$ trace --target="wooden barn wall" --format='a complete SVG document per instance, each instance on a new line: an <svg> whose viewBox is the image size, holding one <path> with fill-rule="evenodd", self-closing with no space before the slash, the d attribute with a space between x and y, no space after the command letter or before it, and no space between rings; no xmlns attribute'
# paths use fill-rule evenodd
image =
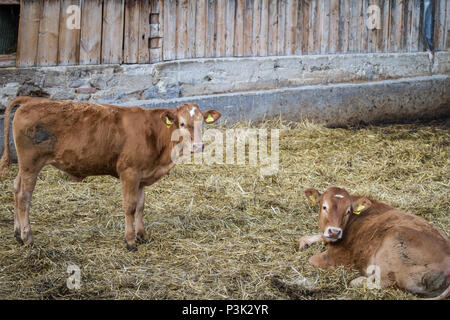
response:
<svg viewBox="0 0 450 320"><path fill-rule="evenodd" d="M201 57L226 57L383 52L413 52L425 50L422 34L423 24L423 1L419 0L21 0L21 16L19 30L17 66L41 66L122 63L152 63L160 61ZM450 0L435 0L435 45L438 50L449 48ZM80 29L69 30L66 26L66 20L69 15L66 10L69 5L78 5L82 11ZM370 30L366 27L367 9L374 4L380 7L381 29Z"/></svg>

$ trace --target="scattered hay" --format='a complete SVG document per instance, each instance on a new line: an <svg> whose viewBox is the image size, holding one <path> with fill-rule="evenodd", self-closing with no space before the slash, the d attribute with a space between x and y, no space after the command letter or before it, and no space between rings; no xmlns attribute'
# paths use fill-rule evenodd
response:
<svg viewBox="0 0 450 320"><path fill-rule="evenodd" d="M18 169L15 165L7 180L0 182L0 299L22 298L41 299L345 299L411 299L416 297L397 290L374 290L349 288L348 283L359 274L353 269L340 267L333 270L315 269L307 264L308 257L325 249L321 243L299 253L296 242L301 236L318 232L316 213L304 199L303 189L309 187L325 190L330 185L345 187L350 191L370 196L421 216L448 234L450 230L448 210L450 132L448 124L400 125L343 129L330 129L310 123L284 123L276 120L257 124L258 128L280 128L280 166L277 175L262 178L257 167L230 165L179 165L155 185L147 188L144 222L151 242L139 246L138 252L129 253L123 244L124 220L121 204L120 182L112 177L91 177L80 183L71 182L62 172L48 166L41 172L32 201L31 217L35 246L19 246L13 238L13 206L12 181ZM66 285L67 268L71 263L81 268L81 290L69 290ZM250 126L243 123L218 127L222 129ZM309 283L309 288L299 284Z"/></svg>

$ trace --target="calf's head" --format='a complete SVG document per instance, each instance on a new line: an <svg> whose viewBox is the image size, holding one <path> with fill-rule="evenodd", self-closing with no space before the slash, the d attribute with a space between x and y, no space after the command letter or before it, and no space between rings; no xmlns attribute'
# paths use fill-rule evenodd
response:
<svg viewBox="0 0 450 320"><path fill-rule="evenodd" d="M177 107L176 110L167 110L162 113L161 118L169 129L173 125L176 130L172 137L174 141L179 141L183 149L193 153L202 152L205 147L202 138L202 125L204 121L207 124L212 124L220 118L221 113L213 109L201 112L197 104L191 103L185 103Z"/></svg>
<svg viewBox="0 0 450 320"><path fill-rule="evenodd" d="M319 225L323 233L322 236L325 242L336 242L342 238L349 219L352 214L360 214L366 210L371 206L371 202L366 198L360 198L352 202L352 198L345 189L334 187L330 187L322 195L315 189L310 188L304 191L307 198L313 205L319 204Z"/></svg>

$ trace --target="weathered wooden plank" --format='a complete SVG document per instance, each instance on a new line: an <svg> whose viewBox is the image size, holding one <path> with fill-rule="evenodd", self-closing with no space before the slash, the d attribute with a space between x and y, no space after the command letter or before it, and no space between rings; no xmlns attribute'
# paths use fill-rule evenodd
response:
<svg viewBox="0 0 450 320"><path fill-rule="evenodd" d="M335 53L338 51L339 45L339 0L330 0L329 9L329 48L328 53Z"/></svg>
<svg viewBox="0 0 450 320"><path fill-rule="evenodd" d="M360 28L359 32L360 40L360 52L364 52L362 53L368 52L368 31L369 31L366 24L367 13L368 3L369 0L362 0L361 3L361 10L359 24Z"/></svg>
<svg viewBox="0 0 450 320"><path fill-rule="evenodd" d="M101 60L101 38L102 34L98 31L102 29L102 0L84 0L82 6L81 17L82 15L81 24L80 47L80 64L99 64Z"/></svg>
<svg viewBox="0 0 450 320"><path fill-rule="evenodd" d="M403 5L403 0L392 0L391 3L391 41L391 45L390 50L397 52L401 51L403 47L402 45L403 33L404 24Z"/></svg>
<svg viewBox="0 0 450 320"><path fill-rule="evenodd" d="M22 0L19 25L18 40L17 62L17 66L22 67L29 66L33 66L36 64L36 60L38 45L40 18L42 1Z"/></svg>
<svg viewBox="0 0 450 320"><path fill-rule="evenodd" d="M67 24L72 20L73 15L76 15L76 10L71 12L70 6L74 5L81 9L80 4L80 0L61 0L60 15L59 37L58 44L58 65L74 65L79 64L80 42L80 29L76 28L69 28ZM80 22L75 22L76 24Z"/></svg>
<svg viewBox="0 0 450 320"><path fill-rule="evenodd" d="M141 0L139 6L139 17L138 22L139 26L138 31L138 51L137 55L138 63L142 64L150 62L150 35L151 37L150 23L152 23L150 16L151 12L150 1L148 0ZM159 35L159 20L157 24L158 33Z"/></svg>
<svg viewBox="0 0 450 320"><path fill-rule="evenodd" d="M124 38L124 51L123 55L124 63L138 63L139 40L139 33L140 7L139 0L127 0L125 3L125 18L124 25L125 23Z"/></svg>
<svg viewBox="0 0 450 320"><path fill-rule="evenodd" d="M234 55L234 41L235 35L234 37L235 25L235 17L236 1L234 0L229 0L228 2L227 0L226 13L226 56L230 57Z"/></svg>
<svg viewBox="0 0 450 320"><path fill-rule="evenodd" d="M150 44L147 44L147 47L150 47L149 51L150 61L152 63L158 62L163 60L163 49L164 45L163 41L164 31L164 0L151 0L150 3L150 33ZM143 10L147 11L141 7L141 13L143 13ZM141 28L141 32L145 29ZM145 46L141 48L144 50ZM155 30L155 29L157 29L157 34ZM143 14L140 16L144 16Z"/></svg>
<svg viewBox="0 0 450 320"><path fill-rule="evenodd" d="M57 64L58 58L58 44L59 24L60 4L60 0L44 0L41 15L39 29L39 34L37 56L37 65L42 66L52 66Z"/></svg>
<svg viewBox="0 0 450 320"><path fill-rule="evenodd" d="M317 14L318 30L317 28L318 35L317 39L319 47L317 51L323 54L328 53L330 38L329 40L330 34L330 0L323 0L317 2Z"/></svg>
<svg viewBox="0 0 450 320"><path fill-rule="evenodd" d="M187 32L188 8L188 0L178 0L176 3L176 11L177 9L176 18L176 36L175 34L176 42L176 55L177 59L184 59L187 54L188 39Z"/></svg>
<svg viewBox="0 0 450 320"><path fill-rule="evenodd" d="M215 18L216 2L215 0L208 0L207 7L207 20L206 43L206 56L209 57L214 57L215 55L216 39Z"/></svg>
<svg viewBox="0 0 450 320"><path fill-rule="evenodd" d="M268 55L277 55L278 33L278 5L277 0L270 0L268 10L269 8L269 18L268 41Z"/></svg>
<svg viewBox="0 0 450 320"><path fill-rule="evenodd" d="M293 55L296 50L296 40L297 22L298 16L297 18L298 10L297 12L298 4L298 0L287 0L286 7L286 28L285 51L285 55Z"/></svg>
<svg viewBox="0 0 450 320"><path fill-rule="evenodd" d="M350 16L351 16L350 22L349 41L349 52L353 53L358 52L359 48L358 37L358 5L360 2L360 0L351 0L350 12L351 12Z"/></svg>
<svg viewBox="0 0 450 320"><path fill-rule="evenodd" d="M103 15L102 49L102 63L106 64L117 63L122 63L123 59L123 49L122 51L123 43L124 19L124 0L109 0L104 2Z"/></svg>
<svg viewBox="0 0 450 320"><path fill-rule="evenodd" d="M445 36L444 41L445 49L448 50L450 49L450 0L445 0L447 1L446 18Z"/></svg>
<svg viewBox="0 0 450 320"><path fill-rule="evenodd" d="M409 51L416 52L417 52L419 47L419 43L420 29L419 31L421 16L421 0L413 0L412 3L412 14L411 29L410 38Z"/></svg>
<svg viewBox="0 0 450 320"><path fill-rule="evenodd" d="M243 19L244 19L243 25L244 31L244 55L247 56L251 56L253 55L252 50L252 44L253 22L253 7L254 1L252 0L246 0L245 2L244 13Z"/></svg>
<svg viewBox="0 0 450 320"><path fill-rule="evenodd" d="M191 58L195 57L195 49L196 27L196 7L197 9L196 1L192 0L188 2L188 6L187 27L187 52L186 56L187 58Z"/></svg>
<svg viewBox="0 0 450 320"><path fill-rule="evenodd" d="M176 58L176 14L177 16L176 7L176 0L165 0L164 3L164 34L163 57L164 60L172 60Z"/></svg>
<svg viewBox="0 0 450 320"><path fill-rule="evenodd" d="M437 50L444 50L445 48L445 35L447 31L446 28L446 22L447 10L450 10L447 6L447 0L438 0L440 1L436 1L436 16L435 23L436 21L435 30L436 30L435 35L435 45Z"/></svg>
<svg viewBox="0 0 450 320"><path fill-rule="evenodd" d="M366 23L366 27L368 34L368 47L367 51L370 52L376 52L377 50L377 36L379 31L377 28L377 24L376 20L372 21L371 27L374 27L370 30L367 25L369 17L376 16L380 13L380 1L378 0L369 0L368 3L365 16Z"/></svg>
<svg viewBox="0 0 450 320"><path fill-rule="evenodd" d="M226 28L225 24L226 14L226 0L217 0L216 11L216 51L215 56L220 57L224 57L226 54Z"/></svg>
<svg viewBox="0 0 450 320"><path fill-rule="evenodd" d="M262 0L255 0L254 3L253 15L252 30L252 55L255 56L259 55L260 49L261 24L261 18Z"/></svg>
<svg viewBox="0 0 450 320"><path fill-rule="evenodd" d="M302 8L301 6L302 12L302 19L301 23L303 27L302 30L302 54L308 54L309 52L309 40L310 20L310 3L306 1L302 3Z"/></svg>
<svg viewBox="0 0 450 320"><path fill-rule="evenodd" d="M196 57L204 57L206 53L206 32L207 28L206 26L207 8L207 4L206 0L197 0L196 15L196 30L195 47Z"/></svg>
<svg viewBox="0 0 450 320"><path fill-rule="evenodd" d="M297 28L295 31L296 38L295 41L295 53L296 55L300 55L302 54L303 46L303 41L302 43L303 37L303 31L304 27L303 25L304 21L303 18L303 2L302 0L298 0L297 3Z"/></svg>
<svg viewBox="0 0 450 320"><path fill-rule="evenodd" d="M281 56L285 54L286 34L286 18L287 14L286 9L286 0L278 0L278 25L277 50L277 54Z"/></svg>
<svg viewBox="0 0 450 320"><path fill-rule="evenodd" d="M385 29L384 31L385 25L384 18L385 14L384 13L386 0L378 0L378 5L380 9L380 13L379 18L380 16L379 28L381 29L377 29L376 34L376 46L375 51L378 52L383 52L384 50L384 45L383 41L384 35Z"/></svg>
<svg viewBox="0 0 450 320"><path fill-rule="evenodd" d="M349 34L350 14L350 1L348 0L341 0L340 2L339 15L339 38L338 51L343 53L347 53L348 51Z"/></svg>
<svg viewBox="0 0 450 320"><path fill-rule="evenodd" d="M261 12L260 33L260 42L259 55L262 56L266 56L268 51L268 44L269 22L269 0L262 0L261 7Z"/></svg>
<svg viewBox="0 0 450 320"><path fill-rule="evenodd" d="M234 46L234 55L237 56L243 56L244 54L244 18L245 0L236 0L236 13L235 17Z"/></svg>

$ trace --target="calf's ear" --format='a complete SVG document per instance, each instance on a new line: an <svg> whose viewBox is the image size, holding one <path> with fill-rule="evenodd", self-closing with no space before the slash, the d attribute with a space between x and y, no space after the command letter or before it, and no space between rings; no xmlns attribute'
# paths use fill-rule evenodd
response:
<svg viewBox="0 0 450 320"><path fill-rule="evenodd" d="M304 190L305 195L307 198L311 203L314 206L320 202L321 195L316 189L312 188L309 188Z"/></svg>
<svg viewBox="0 0 450 320"><path fill-rule="evenodd" d="M363 197L354 201L352 205L353 209L353 213L358 215L367 210L367 209L371 207L372 203L370 200L364 197Z"/></svg>
<svg viewBox="0 0 450 320"><path fill-rule="evenodd" d="M168 128L170 128L174 122L175 123L177 120L177 116L175 112L171 110L167 109L168 110L164 110L161 115L161 119L165 124Z"/></svg>
<svg viewBox="0 0 450 320"><path fill-rule="evenodd" d="M206 125L207 124L212 124L218 120L221 116L221 113L213 109L205 111L202 112Z"/></svg>

